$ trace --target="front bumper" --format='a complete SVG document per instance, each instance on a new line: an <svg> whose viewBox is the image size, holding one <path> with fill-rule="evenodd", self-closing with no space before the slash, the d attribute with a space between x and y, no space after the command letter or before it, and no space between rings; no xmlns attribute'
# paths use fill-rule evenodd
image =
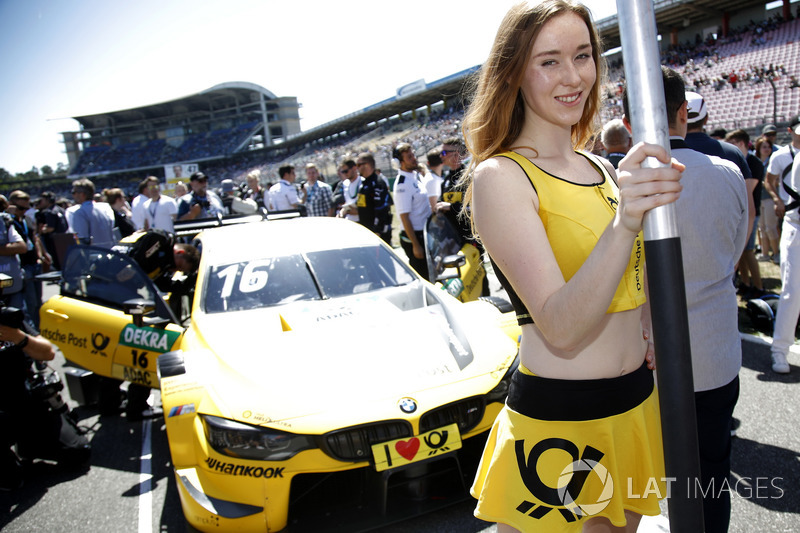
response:
<svg viewBox="0 0 800 533"><path fill-rule="evenodd" d="M175 469L176 480L184 514L188 522L199 531L316 532L320 531L353 533L426 513L466 499L490 426L503 404L494 403L487 406L483 418L475 431L463 436L462 448L435 458L380 472L367 462L347 463L334 460L319 449L310 450L297 456L298 462L292 465L292 461L278 462L234 461L202 446L196 450L212 456L200 461L201 465Z"/></svg>

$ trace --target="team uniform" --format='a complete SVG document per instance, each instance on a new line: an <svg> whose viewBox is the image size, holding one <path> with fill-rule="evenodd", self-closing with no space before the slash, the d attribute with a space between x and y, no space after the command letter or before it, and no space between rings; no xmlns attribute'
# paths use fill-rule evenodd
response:
<svg viewBox="0 0 800 533"><path fill-rule="evenodd" d="M777 315L775 321L773 339L771 353L780 357L784 364L790 348L795 342L795 332L800 311L800 276L792 269L800 264L800 210L795 207L786 211L783 221L780 242L781 292ZM789 144L773 154L769 162L768 173L778 176L777 186L780 197L786 206L791 206L795 201L786 190L784 183L793 191L800 191L800 151ZM792 164L789 172L784 171Z"/></svg>
<svg viewBox="0 0 800 533"><path fill-rule="evenodd" d="M343 205L357 205L360 189L362 185L362 178L360 175L354 180L347 179L341 182L343 201ZM359 222L359 215L348 213L345 218L352 221Z"/></svg>
<svg viewBox="0 0 800 533"><path fill-rule="evenodd" d="M374 173L372 175L362 179L361 187L358 193L356 204L358 209L358 221L373 232L379 235L385 242L390 243L392 230L391 228L392 220L391 208L393 201L388 189L388 184Z"/></svg>
<svg viewBox="0 0 800 533"><path fill-rule="evenodd" d="M415 234L419 243L424 247L424 228L431 213L430 204L427 194L423 188L419 174L415 172L407 172L400 170L393 187L394 201L398 215L408 214ZM428 275L427 258L418 259L414 256L412 243L405 231L401 229L400 236L400 243L409 259L409 264L423 277L427 279Z"/></svg>
<svg viewBox="0 0 800 533"><path fill-rule="evenodd" d="M660 515L659 499L666 496L658 398L652 374L644 362L638 370L610 379L566 380L536 376L522 365L513 376L506 405L494 422L471 492L479 500L474 514L480 519L505 523L521 531L580 531L588 517L605 516L617 527L625 524L625 509L644 515ZM551 240L554 254L565 279L569 280L580 268L615 215L619 197L617 186L596 158L582 153L595 166L603 181L592 185L575 184L544 172L527 159L513 152L498 155L514 160L525 171L540 200L539 215ZM607 312L619 312L637 308L645 302L643 271L643 240L640 232L633 245L628 265ZM496 264L495 271L508 293L520 324L533 324L530 314Z"/></svg>
<svg viewBox="0 0 800 533"><path fill-rule="evenodd" d="M299 202L295 185L283 179L269 188L269 202L271 211L283 211L293 209Z"/></svg>

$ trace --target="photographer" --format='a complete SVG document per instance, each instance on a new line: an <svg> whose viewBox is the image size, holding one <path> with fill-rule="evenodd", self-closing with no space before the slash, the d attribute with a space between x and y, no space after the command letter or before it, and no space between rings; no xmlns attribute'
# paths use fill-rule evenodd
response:
<svg viewBox="0 0 800 533"><path fill-rule="evenodd" d="M0 435L0 489L13 490L22 486L23 472L20 459L28 460L37 458L57 461L60 465L73 467L82 465L88 461L90 453L90 445L68 414L68 409L58 393L62 386L58 378L40 371L35 379L34 361L38 370L47 366L40 362L54 360L55 353L51 343L34 332L24 320L21 310L3 306L0 310L0 359L4 368L0 375L0 424L4 428ZM16 454L11 448L16 444Z"/></svg>
<svg viewBox="0 0 800 533"><path fill-rule="evenodd" d="M191 192L181 197L178 203L177 220L189 220L215 217L224 212L222 202L218 196L213 192L208 190L208 177L201 172L196 172L191 175L190 180Z"/></svg>

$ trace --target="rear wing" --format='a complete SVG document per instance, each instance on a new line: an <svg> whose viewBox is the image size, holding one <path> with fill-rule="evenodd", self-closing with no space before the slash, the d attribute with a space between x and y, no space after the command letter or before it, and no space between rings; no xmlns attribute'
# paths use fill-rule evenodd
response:
<svg viewBox="0 0 800 533"><path fill-rule="evenodd" d="M305 215L305 209L295 209L283 211L269 211L262 208L254 213L250 214L217 215L216 217L181 221L174 221L174 233L176 240L189 241L202 231L213 228L248 223L278 220L297 218Z"/></svg>

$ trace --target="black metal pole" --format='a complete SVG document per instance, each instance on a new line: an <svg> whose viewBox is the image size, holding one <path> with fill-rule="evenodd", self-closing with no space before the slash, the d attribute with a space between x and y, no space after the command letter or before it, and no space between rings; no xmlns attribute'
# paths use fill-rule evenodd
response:
<svg viewBox="0 0 800 533"><path fill-rule="evenodd" d="M665 465L670 491L668 502L670 529L672 533L698 533L704 530L702 499L699 484L700 472L687 308L680 238L678 234L674 203L651 210L644 218L644 235L657 370L657 380L660 403ZM617 0L618 17L622 44L630 117L634 140L660 145L669 151L669 135L653 4L652 0ZM648 158L643 165L655 169L664 165L653 158Z"/></svg>

